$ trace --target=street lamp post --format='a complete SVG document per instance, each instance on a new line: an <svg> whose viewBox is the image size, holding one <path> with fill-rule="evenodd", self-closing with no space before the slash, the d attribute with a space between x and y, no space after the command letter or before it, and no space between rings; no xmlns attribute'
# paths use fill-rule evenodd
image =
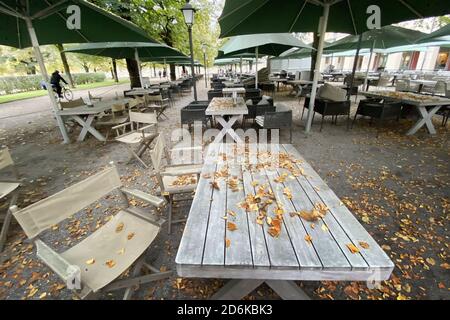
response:
<svg viewBox="0 0 450 320"><path fill-rule="evenodd" d="M197 92L195 75L194 56L193 44L192 35L192 27L194 23L194 18L196 10L193 7L189 2L189 0L187 0L185 6L180 10L182 10L186 25L187 25L189 34L189 38L191 57L191 69L192 79L194 91L194 100L197 101Z"/></svg>
<svg viewBox="0 0 450 320"><path fill-rule="evenodd" d="M208 45L204 44L202 45L202 49L204 57L204 63L205 79L205 87L208 88L207 75L207 69L206 58L207 46Z"/></svg>

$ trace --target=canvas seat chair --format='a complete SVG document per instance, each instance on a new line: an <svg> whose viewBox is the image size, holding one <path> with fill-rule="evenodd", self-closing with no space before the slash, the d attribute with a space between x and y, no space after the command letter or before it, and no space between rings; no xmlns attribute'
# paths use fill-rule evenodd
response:
<svg viewBox="0 0 450 320"><path fill-rule="evenodd" d="M130 111L129 114L129 122L121 124L111 129L116 131L116 136L115 140L124 144L132 155L128 163L134 158L140 162L145 168L149 168L142 158L143 155L147 149L149 149L152 142L158 135L158 122L156 113L141 113Z"/></svg>
<svg viewBox="0 0 450 320"><path fill-rule="evenodd" d="M167 151L164 144L163 138L160 134L156 140L155 145L151 152L151 158L155 172L156 177L160 188L161 195L165 197L168 203L168 233L171 234L171 229L173 224L184 222L187 219L172 220L174 202L179 202L192 200L192 196L176 199L175 196L191 194L196 190L203 164L192 163L190 164L184 163L175 165L170 163L171 153L179 151L187 151L202 152L202 147L186 148L177 148ZM183 184L177 183L182 177L191 178L189 177L195 178L195 183ZM163 157L166 156L167 165L163 165Z"/></svg>
<svg viewBox="0 0 450 320"><path fill-rule="evenodd" d="M96 124L95 122L96 127L107 127L106 141L107 141L113 127L124 123L128 121L129 116L125 112L126 108L125 104L121 103L117 103L112 106L111 110L111 114L104 114L97 119Z"/></svg>
<svg viewBox="0 0 450 320"><path fill-rule="evenodd" d="M137 97L129 101L128 105L128 109L131 111L143 112L144 111L147 109L146 102L144 98L142 97ZM135 109L137 110L134 110Z"/></svg>
<svg viewBox="0 0 450 320"><path fill-rule="evenodd" d="M16 204L19 194L18 190L20 186L19 176L16 168L10 154L8 149L2 149L0 152L0 171L6 170L10 169L11 173L12 179L8 178L0 178L0 204L4 201L9 201L8 208ZM7 239L8 231L11 223L12 215L11 211L9 209L4 212L0 212L0 222L1 226L0 237L0 253L2 252Z"/></svg>
<svg viewBox="0 0 450 320"><path fill-rule="evenodd" d="M124 299L130 299L133 291L131 287L146 283L163 279L171 276L172 272L161 272L156 268L145 262L145 254L156 237L164 221L149 212L130 206L128 197L131 196L156 207L164 206L164 200L137 190L124 188L116 168L112 166L95 175L88 178L26 208L20 210L15 206L10 209L28 237L36 245L37 256L67 284L69 289L73 289L82 298L93 298L102 291L112 291L126 288ZM117 191L123 199L123 205L118 213L103 226L74 246L59 254L39 238L42 233L108 195ZM123 273L131 268L128 278L122 277ZM144 275L140 274L144 268L151 272Z"/></svg>
<svg viewBox="0 0 450 320"><path fill-rule="evenodd" d="M163 98L161 94L157 94L159 95L145 95L145 99L148 110L149 109L157 113L157 118L160 119L162 115L163 116L167 119L169 119L167 115L165 115L165 111L169 106L169 99L167 98Z"/></svg>
<svg viewBox="0 0 450 320"><path fill-rule="evenodd" d="M93 102L95 101L100 102L98 101L102 101L103 98L101 97L97 97L92 95L90 91L88 91L88 96L89 100Z"/></svg>

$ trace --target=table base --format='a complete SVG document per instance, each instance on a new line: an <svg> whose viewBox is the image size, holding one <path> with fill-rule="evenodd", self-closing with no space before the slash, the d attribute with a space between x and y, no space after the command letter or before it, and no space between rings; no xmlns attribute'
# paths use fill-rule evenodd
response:
<svg viewBox="0 0 450 320"><path fill-rule="evenodd" d="M212 300L240 300L264 283L265 283L273 290L284 300L310 300L307 294L300 288L297 285L294 281L282 280L264 280L251 279L247 280L231 280L212 297Z"/></svg>

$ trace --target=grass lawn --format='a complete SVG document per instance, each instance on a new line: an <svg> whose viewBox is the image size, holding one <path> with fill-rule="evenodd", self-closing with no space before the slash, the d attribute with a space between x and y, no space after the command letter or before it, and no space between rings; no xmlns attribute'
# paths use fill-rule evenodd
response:
<svg viewBox="0 0 450 320"><path fill-rule="evenodd" d="M0 104L20 100L32 98L39 97L47 95L47 91L43 90L36 90L38 91L33 91L13 94L0 96ZM87 84L83 85L78 85L73 91L92 89L120 84L124 84L130 81L128 80L120 80L118 84L112 80L101 82Z"/></svg>

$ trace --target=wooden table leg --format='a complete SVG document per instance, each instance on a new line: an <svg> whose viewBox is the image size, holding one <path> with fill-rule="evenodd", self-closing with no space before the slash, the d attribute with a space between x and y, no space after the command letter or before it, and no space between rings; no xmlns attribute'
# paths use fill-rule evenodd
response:
<svg viewBox="0 0 450 320"><path fill-rule="evenodd" d="M227 134L234 138L232 139L238 143L242 143L242 139L238 136L232 127L240 118L240 116L232 116L228 122L222 117L218 116L217 121L221 124L223 128L217 137L216 137L214 142L217 143L221 142L222 140Z"/></svg>
<svg viewBox="0 0 450 320"><path fill-rule="evenodd" d="M426 107L421 106L417 106L417 110L419 111L421 118L407 133L407 135L412 135L416 133L419 129L425 125L426 125L427 129L430 134L436 134L436 131L432 122L432 118L436 113L442 106L436 106L432 108L429 112L427 111Z"/></svg>
<svg viewBox="0 0 450 320"><path fill-rule="evenodd" d="M249 280L231 280L214 295L211 299L214 300L240 300L252 292L261 285L265 283L280 296L283 300L311 300L309 296L293 281L281 280L260 280L253 279Z"/></svg>
<svg viewBox="0 0 450 320"><path fill-rule="evenodd" d="M266 284L271 288L284 300L312 300L308 296L294 281L276 280L266 280Z"/></svg>
<svg viewBox="0 0 450 320"><path fill-rule="evenodd" d="M230 280L226 285L219 290L211 299L214 300L240 300L246 296L257 288L264 283L264 280Z"/></svg>
<svg viewBox="0 0 450 320"><path fill-rule="evenodd" d="M106 138L92 126L94 120L96 115L89 115L85 122L81 117L77 116L72 116L72 118L82 126L82 130L77 140L79 142L80 142L84 141L86 137L88 132L90 133L96 138L100 141L106 141Z"/></svg>

